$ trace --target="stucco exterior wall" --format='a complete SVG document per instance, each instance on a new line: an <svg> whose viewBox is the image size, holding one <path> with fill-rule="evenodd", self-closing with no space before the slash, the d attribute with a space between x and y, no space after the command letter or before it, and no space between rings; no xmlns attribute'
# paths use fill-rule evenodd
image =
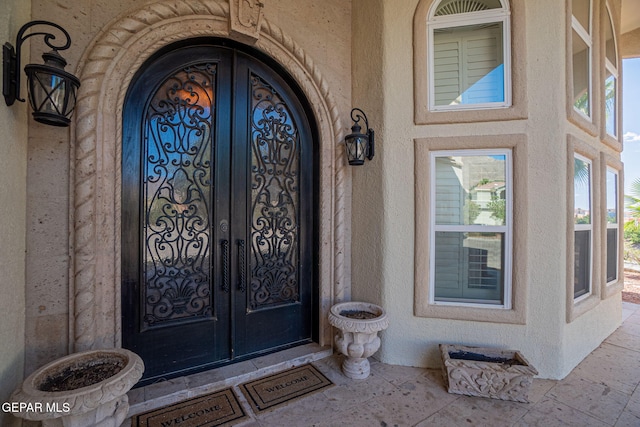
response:
<svg viewBox="0 0 640 427"><path fill-rule="evenodd" d="M3 219L0 229L0 293L0 312L2 316L0 323L0 398L0 403L7 401L11 392L19 386L23 378L25 333L25 258L27 163L27 145L28 125L27 107L25 103L17 102L11 107L6 106L3 98L0 110L0 127L4 135L0 139L0 183L0 200L4 201L0 206L0 215ZM21 26L29 20L30 12L30 3L19 0L8 0L0 13L0 39L15 44L16 35ZM9 427L20 425L20 420L7 413L0 412L0 425ZM23 83L22 93L23 97L26 87ZM28 60L28 53L22 57Z"/></svg>
<svg viewBox="0 0 640 427"><path fill-rule="evenodd" d="M46 362L73 351L73 309L73 289L69 289L71 267L68 262L73 239L68 236L74 231L69 219L73 190L69 191L70 157L69 147L75 129L58 130L32 123L29 147L31 163L28 192L30 202L28 243L34 255L27 258L29 271L27 295L27 353L26 371L30 372ZM264 1L264 19L281 28L313 62L316 72L324 78L322 91L330 91L337 108L347 117L351 100L351 43L350 12L340 0L318 2L311 0ZM119 22L129 14L155 1L132 2L121 0L112 1L86 0L64 5L43 0L33 2L33 19L46 19L63 24L73 38L72 48L64 55L69 63L66 69L77 74L80 61L91 47L92 41L100 38L113 22ZM342 203L349 205L351 200L348 196ZM98 313L95 318L102 318L103 313ZM37 52L35 42L32 51Z"/></svg>
<svg viewBox="0 0 640 427"><path fill-rule="evenodd" d="M385 306L392 324L384 333L379 358L387 363L439 367L438 343L508 347L521 350L545 378L562 378L609 334L620 321L620 294L602 295L585 309L568 314L567 284L572 252L567 243L572 233L567 218L569 135L601 154L619 160L616 143L603 144L599 133L568 118L565 74L568 61L566 45L557 41L567 39L567 2L512 0L513 51L520 57L514 64L514 82L518 83L517 114L496 115L487 123L485 113L459 120L449 112L445 121L416 122L414 107L414 15L417 7L432 0L352 0L352 15L345 0L265 0L264 17L284 30L312 59L337 102L347 133L349 107L363 108L377 136L376 157L362 167L347 170L353 180L353 193L343 203L353 205L352 230L345 238L352 251L352 286L339 298L370 301ZM478 135L498 141L516 134L520 152L526 154L514 171L525 193L517 195L524 219L514 252L521 277L520 298L524 299L524 310L510 323L499 323L487 316L468 319L421 317L415 314L416 254L416 224L421 214L416 198L417 157L433 140L468 140ZM29 121L27 199L19 203L25 215L6 214L12 218L27 218L26 335L26 373L73 350L70 327L73 290L69 289L70 231L70 148L74 129L56 129ZM106 0L82 0L63 4L44 0L32 1L32 19L45 19L63 24L72 36L72 48L64 53L70 71L76 73L81 58L109 24L154 1ZM27 123L9 118L20 110L14 108L0 114L1 123ZM42 43L34 41L31 52L34 59L42 52ZM8 229L18 244L20 226ZM10 309L23 311L26 303L17 301ZM16 129L15 134L26 138L26 129ZM9 159L25 159L22 151ZM10 254L23 253L12 244ZM3 176L16 177L17 173L2 171ZM17 201L26 193L15 189Z"/></svg>
<svg viewBox="0 0 640 427"><path fill-rule="evenodd" d="M352 24L353 34L352 68L353 90L353 107L361 108L366 113L370 124L375 130L379 142L376 148L378 152L371 161L367 161L364 166L351 168L353 180L352 203L360 221L352 223L352 259L356 261L352 266L353 276L358 278L358 286L352 286L352 299L381 304L383 295L383 283L385 250L384 215L384 194L381 190L384 186L382 170L385 166L386 155L381 155L381 150L386 150L384 134L386 124L384 119L387 108L385 103L383 43L384 39L384 17L382 12L385 0L355 0L352 7L359 12L354 15Z"/></svg>
<svg viewBox="0 0 640 427"><path fill-rule="evenodd" d="M456 123L452 112L441 124L419 125L414 122L414 97L413 18L417 7L428 0L398 0L394 2L355 0L352 8L363 12L353 14L354 85L353 104L371 113L369 120L377 132L376 159L353 171L353 234L352 291L354 298L382 304L389 313L390 325L383 335L379 358L386 363L419 366L438 367L440 363L437 344L441 342L520 349L545 378L562 378L620 323L620 292L596 302L594 306L568 320L567 315L568 271L573 254L566 244L573 232L567 220L568 161L567 134L578 135L583 142L598 151L620 158L617 151L601 141L599 136L568 121L565 75L567 60L565 44L567 25L567 3L550 0L531 2L512 0L512 39L514 55L524 55L523 68L514 68L513 73L525 73L525 97L524 116L505 114L503 119L495 115L490 123L463 119ZM514 241L514 263L525 271L526 316L523 323L502 323L486 318L460 320L416 316L414 310L416 225L427 212L418 212L419 204L415 201L416 160L424 144L446 138L453 141L451 149L457 148L456 137L520 135L526 158L524 167L513 170L516 178L526 181L525 195L517 195L518 208L528 212L521 236ZM369 63L358 66L358 52L366 52ZM358 89L358 81L369 83Z"/></svg>
<svg viewBox="0 0 640 427"><path fill-rule="evenodd" d="M69 166L70 128L56 128L30 120L29 126L27 192L26 327L26 342L25 375L29 374L44 364L68 354L68 338L69 288L68 284L69 254L68 246L69 238L68 208L69 200ZM73 74L81 54L82 36L78 29L89 24L81 3L60 5L45 1L32 2L32 20L47 20L61 25L71 34L71 48L61 53L68 63L65 69ZM48 50L41 37L33 37L31 45L31 56L34 62L40 63L42 53Z"/></svg>
<svg viewBox="0 0 640 427"><path fill-rule="evenodd" d="M621 38L621 54L623 58L635 58L640 57L640 27L624 34Z"/></svg>

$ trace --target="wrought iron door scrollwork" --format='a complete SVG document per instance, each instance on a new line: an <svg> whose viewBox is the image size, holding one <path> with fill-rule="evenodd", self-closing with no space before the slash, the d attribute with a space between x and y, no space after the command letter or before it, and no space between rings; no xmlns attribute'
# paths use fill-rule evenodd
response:
<svg viewBox="0 0 640 427"><path fill-rule="evenodd" d="M272 86L253 73L250 78L252 99L251 122L251 180L252 202L250 213L250 286L249 304L251 309L255 309L299 301L298 259L299 255L299 176L300 148L299 133L288 106Z"/></svg>
<svg viewBox="0 0 640 427"><path fill-rule="evenodd" d="M187 67L165 80L147 107L144 125L143 180L144 213L142 217L146 250L143 256L144 264L143 271L145 282L142 316L144 327L151 327L186 318L208 318L212 316L210 251L211 197L211 180L214 172L211 162L216 65L208 63Z"/></svg>

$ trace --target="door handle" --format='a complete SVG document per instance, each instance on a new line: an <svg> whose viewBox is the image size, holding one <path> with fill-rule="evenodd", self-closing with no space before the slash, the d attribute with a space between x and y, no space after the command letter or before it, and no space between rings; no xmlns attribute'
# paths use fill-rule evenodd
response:
<svg viewBox="0 0 640 427"><path fill-rule="evenodd" d="M229 244L228 240L222 240L221 243L222 267L222 290L227 293L230 291L229 280Z"/></svg>
<svg viewBox="0 0 640 427"><path fill-rule="evenodd" d="M237 289L244 293L246 290L245 255L245 240L237 240L238 250L238 284Z"/></svg>

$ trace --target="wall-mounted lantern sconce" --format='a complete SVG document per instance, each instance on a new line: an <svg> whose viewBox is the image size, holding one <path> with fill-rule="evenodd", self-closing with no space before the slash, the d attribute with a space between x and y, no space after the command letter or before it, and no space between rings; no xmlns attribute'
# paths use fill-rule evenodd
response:
<svg viewBox="0 0 640 427"><path fill-rule="evenodd" d="M38 35L44 36L44 42L53 50L42 55L45 63L41 65L29 64L24 67L28 80L29 100L33 110L33 116L36 121L55 126L68 126L70 122L70 117L75 107L77 91L80 85L79 79L73 75L65 71L66 61L57 51L70 48L71 40L69 34L59 25L46 21L32 21L21 27L16 38L16 48L7 42L3 47L3 93L6 104L10 106L17 100L22 102L26 101L20 95L20 68L21 48L23 43L27 38ZM54 46L50 41L55 39L55 35L45 32L33 32L24 36L25 31L34 25L42 25L55 27L65 35L66 43L61 46Z"/></svg>
<svg viewBox="0 0 640 427"><path fill-rule="evenodd" d="M369 126L366 114L358 108L353 108L351 112L351 118L354 122L352 128L352 133L345 137L345 142L348 161L350 165L364 165L365 157L370 160L374 157L374 131ZM366 127L366 134L361 133L361 127L358 122L362 119Z"/></svg>

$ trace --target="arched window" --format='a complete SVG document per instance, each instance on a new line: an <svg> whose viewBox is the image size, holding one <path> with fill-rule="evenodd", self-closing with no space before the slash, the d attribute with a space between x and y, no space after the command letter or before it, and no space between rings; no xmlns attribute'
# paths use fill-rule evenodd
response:
<svg viewBox="0 0 640 427"><path fill-rule="evenodd" d="M510 17L510 13L506 0L442 0L432 5L428 17L427 29L428 33L429 74L429 109L437 111L507 107L511 105Z"/></svg>
<svg viewBox="0 0 640 427"><path fill-rule="evenodd" d="M617 137L617 127L618 119L617 109L618 71L618 57L617 46L611 13L608 4L606 7L606 18L604 23L605 39L605 69L604 92L605 114L605 126L607 134L615 138Z"/></svg>
<svg viewBox="0 0 640 427"><path fill-rule="evenodd" d="M591 117L592 57L592 7L591 0L572 0L571 4L572 10L572 19L571 23L572 31L572 47L573 93L573 103L574 109L591 121Z"/></svg>

